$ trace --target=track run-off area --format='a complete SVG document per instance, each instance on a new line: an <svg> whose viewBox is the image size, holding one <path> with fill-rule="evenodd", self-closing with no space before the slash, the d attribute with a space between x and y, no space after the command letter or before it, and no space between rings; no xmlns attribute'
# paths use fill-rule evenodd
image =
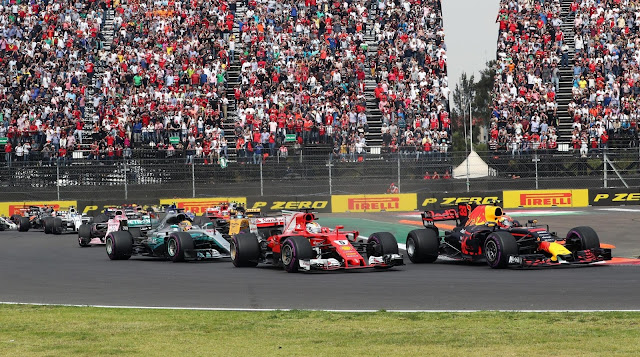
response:
<svg viewBox="0 0 640 357"><path fill-rule="evenodd" d="M389 310L412 311L539 310L640 310L640 267L636 258L640 255L640 240L639 236L640 208L589 208L578 209L512 210L506 212L522 222L535 218L563 237L572 226L590 225L598 232L601 242L615 245L613 264L580 267L526 270L493 270L484 264L471 264L440 260L434 264L414 265L405 257L406 265L386 271L368 271L292 274L267 266L255 268L235 268L229 260L181 263L143 257L134 257L127 261L109 261L103 245L80 249L74 234L54 236L38 232L0 232L0 303L19 303L106 306L123 307L218 309L224 310L299 309L345 311ZM363 237L376 231L388 231L395 234L402 248L408 231L418 228L419 212L387 213L320 214L318 222L324 226L344 225L346 229L358 229Z"/></svg>

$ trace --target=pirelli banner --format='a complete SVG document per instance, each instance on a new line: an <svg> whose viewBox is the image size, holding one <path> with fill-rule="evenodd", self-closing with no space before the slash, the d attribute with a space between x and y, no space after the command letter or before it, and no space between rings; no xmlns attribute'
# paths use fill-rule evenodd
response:
<svg viewBox="0 0 640 357"><path fill-rule="evenodd" d="M261 197L251 197L247 198L247 208L258 209L265 213L274 212L278 212L284 210L291 210L310 209L315 212L328 213L332 212L331 197L329 196L304 196L300 197L292 196L263 196Z"/></svg>
<svg viewBox="0 0 640 357"><path fill-rule="evenodd" d="M539 190L517 191L503 191L504 200L503 204L504 208L538 208L561 207L585 207L589 205L589 190L585 189L567 190Z"/></svg>
<svg viewBox="0 0 640 357"><path fill-rule="evenodd" d="M608 206L631 205L640 205L640 188L620 189L604 189L589 189L589 201L592 206Z"/></svg>
<svg viewBox="0 0 640 357"><path fill-rule="evenodd" d="M211 197L209 198L180 198L160 199L159 205L168 205L175 204L177 208L182 208L195 214L201 214L205 213L207 208L217 205L224 202L235 202L243 205L247 204L247 197Z"/></svg>
<svg viewBox="0 0 640 357"><path fill-rule="evenodd" d="M471 192L457 193L435 192L424 193L418 194L418 210L427 210L454 207L461 203L476 204L480 205L489 204L496 204L500 205L502 201L502 191L495 192Z"/></svg>
<svg viewBox="0 0 640 357"><path fill-rule="evenodd" d="M68 200L64 201L31 201L9 202L0 202L0 216L9 217L14 214L19 214L21 209L26 208L30 206L42 206L46 205L51 206L56 210L67 209L71 206L77 207L78 203L74 200Z"/></svg>
<svg viewBox="0 0 640 357"><path fill-rule="evenodd" d="M417 209L417 194L389 194L367 195L333 195L331 198L331 208L333 213L352 212L371 212L394 211L413 211Z"/></svg>

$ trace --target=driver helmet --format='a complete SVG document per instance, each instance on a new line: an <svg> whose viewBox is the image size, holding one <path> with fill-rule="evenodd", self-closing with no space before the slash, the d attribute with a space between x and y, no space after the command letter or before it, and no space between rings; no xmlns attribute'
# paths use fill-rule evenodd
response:
<svg viewBox="0 0 640 357"><path fill-rule="evenodd" d="M499 217L497 221L498 225L503 228L510 228L514 226L515 226L513 218L507 215L502 215L504 216Z"/></svg>
<svg viewBox="0 0 640 357"><path fill-rule="evenodd" d="M321 229L321 226L316 222L309 222L308 224L307 222L306 228L309 233L320 233Z"/></svg>
<svg viewBox="0 0 640 357"><path fill-rule="evenodd" d="M185 220L181 222L180 222L179 226L182 231L189 231L192 227L192 225L190 221L189 220Z"/></svg>

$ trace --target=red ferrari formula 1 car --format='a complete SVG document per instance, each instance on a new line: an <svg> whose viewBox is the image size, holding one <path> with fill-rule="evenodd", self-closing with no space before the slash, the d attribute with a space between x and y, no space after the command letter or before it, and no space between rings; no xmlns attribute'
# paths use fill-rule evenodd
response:
<svg viewBox="0 0 640 357"><path fill-rule="evenodd" d="M343 226L338 226L333 229L322 227L316 222L316 217L312 212L285 212L281 218L265 217L249 218L249 231L234 235L231 244L231 255L233 263L236 267L256 266L259 262L283 267L288 272L319 270L327 270L373 268L389 268L403 264L403 257L399 254L397 241L391 233L386 232L374 233L366 241L358 241L359 231L343 231Z"/></svg>
<svg viewBox="0 0 640 357"><path fill-rule="evenodd" d="M611 259L611 246L601 247L598 235L591 227L583 226L570 229L565 238L559 238L555 232L549 232L549 226L538 225L536 220L531 220L524 226L503 213L501 207L490 205L473 206L466 204L461 204L456 208L422 212L422 218L425 228L411 231L408 235L406 245L407 253L412 263L432 263L440 256L473 262L485 260L491 268L556 266L578 264L589 264ZM445 231L442 238L434 221L456 220L456 227L451 231Z"/></svg>

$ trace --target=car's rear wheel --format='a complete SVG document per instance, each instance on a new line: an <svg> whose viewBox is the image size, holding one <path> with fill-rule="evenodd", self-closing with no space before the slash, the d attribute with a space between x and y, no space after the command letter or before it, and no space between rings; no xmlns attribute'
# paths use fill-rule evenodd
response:
<svg viewBox="0 0 640 357"><path fill-rule="evenodd" d="M234 236L230 244L230 253L233 264L237 267L253 267L257 266L260 255L260 246L257 237L251 233L239 233Z"/></svg>
<svg viewBox="0 0 640 357"><path fill-rule="evenodd" d="M86 247L90 246L91 236L91 226L88 224L81 224L78 230L78 242L80 247Z"/></svg>
<svg viewBox="0 0 640 357"><path fill-rule="evenodd" d="M389 254L399 254L398 244L396 239L391 233L387 232L378 232L370 235L367 241L367 256L383 256Z"/></svg>
<svg viewBox="0 0 640 357"><path fill-rule="evenodd" d="M108 234L105 241L107 254L111 260L126 260L130 258L132 254L133 250L133 239L129 232L125 231L116 231Z"/></svg>
<svg viewBox="0 0 640 357"><path fill-rule="evenodd" d="M52 221L53 217L45 217L42 219L44 232L46 234L51 234L52 232Z"/></svg>
<svg viewBox="0 0 640 357"><path fill-rule="evenodd" d="M419 229L409 232L407 237L406 246L407 254L411 262L416 264L425 263L432 263L436 261L439 255L440 240L436 231L429 229Z"/></svg>
<svg viewBox="0 0 640 357"><path fill-rule="evenodd" d="M587 226L582 226L573 228L567 233L566 242L566 248L573 252L578 251L587 250L600 247L600 242L599 238L597 234L591 227Z"/></svg>
<svg viewBox="0 0 640 357"><path fill-rule="evenodd" d="M170 259L174 262L181 262L185 261L185 250L194 250L194 245L193 240L190 234L185 232L176 232L171 234L166 243L167 249L167 254Z"/></svg>
<svg viewBox="0 0 640 357"><path fill-rule="evenodd" d="M29 229L31 224L30 219L29 217L20 217L18 224L18 231L23 232L27 232Z"/></svg>
<svg viewBox="0 0 640 357"><path fill-rule="evenodd" d="M508 232L498 231L490 234L486 239L484 245L484 255L488 265L492 268L496 269L507 268L510 256L516 256L519 252L517 243L512 234Z"/></svg>
<svg viewBox="0 0 640 357"><path fill-rule="evenodd" d="M290 273L297 272L300 266L300 261L312 259L314 254L311 244L306 237L298 236L293 236L286 239L281 246L281 257L282 263L286 271Z"/></svg>
<svg viewBox="0 0 640 357"><path fill-rule="evenodd" d="M62 219L58 217L54 217L51 222L51 232L56 235L58 235L62 233Z"/></svg>

